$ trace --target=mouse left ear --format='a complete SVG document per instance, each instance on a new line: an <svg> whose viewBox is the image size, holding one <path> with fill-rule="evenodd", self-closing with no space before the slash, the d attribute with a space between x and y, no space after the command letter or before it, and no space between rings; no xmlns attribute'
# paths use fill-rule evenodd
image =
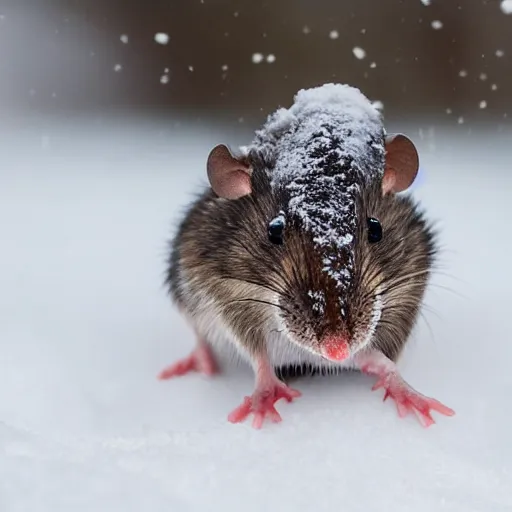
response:
<svg viewBox="0 0 512 512"><path fill-rule="evenodd" d="M419 158L418 153L414 144L408 137L402 134L388 134L385 139L385 147L386 151L384 176L382 182L383 194L401 192L409 188L414 181L418 173L419 167Z"/></svg>

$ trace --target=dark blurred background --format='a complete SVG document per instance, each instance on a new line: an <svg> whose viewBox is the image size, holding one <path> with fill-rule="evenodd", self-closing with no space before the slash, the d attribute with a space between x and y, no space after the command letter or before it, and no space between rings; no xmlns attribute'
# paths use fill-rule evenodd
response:
<svg viewBox="0 0 512 512"><path fill-rule="evenodd" d="M383 102L385 115L394 119L415 116L439 118L454 124L484 121L507 123L511 105L512 14L504 13L500 0L265 0L0 0L0 108L39 111L70 111L146 110L154 113L180 111L191 117L218 116L231 121L259 121L278 105L289 105L296 90L330 81L351 83L371 98ZM168 34L167 45L155 41L156 33ZM354 47L364 50L364 58L355 57Z"/></svg>

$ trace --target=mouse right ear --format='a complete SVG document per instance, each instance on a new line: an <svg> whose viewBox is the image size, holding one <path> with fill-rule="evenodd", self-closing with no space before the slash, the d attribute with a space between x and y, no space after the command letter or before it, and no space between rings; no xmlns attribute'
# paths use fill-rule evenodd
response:
<svg viewBox="0 0 512 512"><path fill-rule="evenodd" d="M385 140L385 147L386 151L385 162L385 169L382 183L383 193L385 194L389 192L396 193L401 192L409 188L414 181L417 175L419 167L419 157L415 145L409 138L402 134L389 134Z"/></svg>
<svg viewBox="0 0 512 512"><path fill-rule="evenodd" d="M207 162L207 173L213 191L220 197L228 199L236 199L244 196L250 194L252 190L251 183L251 168L244 162L234 157L225 145L218 145L210 152Z"/></svg>

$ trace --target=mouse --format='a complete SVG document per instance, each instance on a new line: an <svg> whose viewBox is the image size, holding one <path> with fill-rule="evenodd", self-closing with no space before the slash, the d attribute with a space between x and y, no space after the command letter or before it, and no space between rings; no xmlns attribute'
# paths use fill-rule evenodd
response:
<svg viewBox="0 0 512 512"><path fill-rule="evenodd" d="M275 402L291 402L302 396L300 391L291 386L286 374L300 374L305 367L320 374L352 369L374 378L373 390L384 389L384 399L394 399L400 418L413 413L424 427L434 424L433 411L451 417L455 410L413 388L401 375L396 364L415 326L438 252L437 234L419 203L408 192L418 175L419 154L411 138L401 133L387 133L382 114L361 90L348 84L328 83L297 91L290 107L280 107L268 116L248 145L233 149L224 143L216 145L205 159L208 182L186 208L169 245L165 283L173 303L195 334L196 344L186 357L164 368L158 376L164 380L195 372L211 377L220 372L214 348L228 349L253 368L255 387L227 417L230 423L240 423L252 416L252 426L258 430L266 422L277 423L283 421Z"/></svg>

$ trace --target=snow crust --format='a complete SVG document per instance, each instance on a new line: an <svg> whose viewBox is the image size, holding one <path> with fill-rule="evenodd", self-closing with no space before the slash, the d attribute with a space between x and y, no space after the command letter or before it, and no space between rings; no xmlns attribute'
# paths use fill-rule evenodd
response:
<svg viewBox="0 0 512 512"><path fill-rule="evenodd" d="M512 242L504 229L512 187L508 133L464 125L449 129L436 125L436 151L430 151L428 141L418 140L418 148L429 178L415 192L441 230L442 265L427 296L424 314L398 367L414 387L456 409L455 418L436 417L438 424L425 431L414 418L399 419L393 404L370 390L374 380L353 373L293 382L304 395L293 404L277 403L284 422L254 431L249 424L231 425L226 416L253 388L252 369L222 363L223 374L210 381L194 375L162 384L155 377L164 366L191 351L195 338L186 321L172 308L163 286L166 242L187 203L206 180L205 163L209 150L218 143L241 144L252 136L243 126L191 125L184 121L122 117L109 120L106 114L85 119L72 115L63 120L5 116L0 121L0 218L0 511L5 512L170 512L220 510L225 512L277 510L433 512L509 512L512 508L512 415L508 406L512 392L509 265ZM421 121L394 129L414 135Z"/></svg>

